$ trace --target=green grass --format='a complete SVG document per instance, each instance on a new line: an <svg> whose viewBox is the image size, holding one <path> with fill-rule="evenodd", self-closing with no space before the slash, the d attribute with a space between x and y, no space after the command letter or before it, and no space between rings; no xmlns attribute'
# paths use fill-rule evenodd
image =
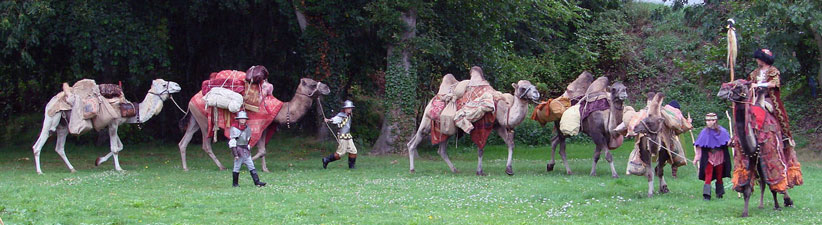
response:
<svg viewBox="0 0 822 225"><path fill-rule="evenodd" d="M569 144L568 152L574 175L566 176L560 162L553 172L546 172L547 147L530 148L524 146L516 149L514 167L516 175L507 177L504 172L506 152L502 146L488 146L484 163L488 177L475 177L476 153L471 146L450 147L452 159L461 172L453 175L429 145L420 151L423 159L417 161L415 174L409 173L407 156L362 156L358 158L358 169L349 171L345 160L332 163L327 171L321 168L320 158L331 152L332 145L294 138L284 138L270 144L268 165L272 173L261 173L261 179L270 184L263 188L253 187L247 172L241 173L240 188L232 188L230 171L219 171L197 145L189 147L189 173L181 170L179 154L174 144L158 146L128 146L121 156L121 163L126 172L115 172L110 161L97 168L93 166L94 158L105 153L104 147L75 146L69 143L67 153L79 172L70 174L53 150L53 141L46 145L41 158L45 175L36 175L28 146L1 149L0 157L0 216L6 224L150 224L425 224L436 223L459 224L541 224L551 223L646 224L669 223L686 224L729 223L805 224L822 223L822 215L819 191L821 165L816 162L803 162L805 185L790 190L797 207L776 211L771 209L772 203L766 195L766 209L757 209L754 201L750 218L739 218L744 202L729 191L725 199L705 202L701 199L701 182L696 179L695 169L689 165L680 169L680 179L667 179L671 193L645 198L647 183L644 177L623 175L631 142L614 152L620 179L612 179L605 159L600 161L597 178L588 176L591 163L591 144ZM224 143L219 143L218 157L229 167L230 157Z"/></svg>

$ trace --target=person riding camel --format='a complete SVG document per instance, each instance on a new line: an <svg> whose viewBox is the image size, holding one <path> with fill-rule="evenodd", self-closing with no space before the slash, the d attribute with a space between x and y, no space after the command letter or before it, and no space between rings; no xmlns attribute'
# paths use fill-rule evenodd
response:
<svg viewBox="0 0 822 225"><path fill-rule="evenodd" d="M695 154L693 162L694 165L699 165L698 170L698 178L704 181L703 190L703 200L711 200L711 182L716 179L716 197L722 199L724 192L723 177L730 177L731 167L731 160L728 148L730 140L730 136L726 129L721 126L717 123L717 115L714 113L708 113L705 118L706 126L701 132L694 143L694 148Z"/></svg>
<svg viewBox="0 0 822 225"><path fill-rule="evenodd" d="M762 107L771 112L777 119L782 130L784 136L783 142L787 142L785 146L795 146L795 142L792 135L790 128L788 116L781 98L780 87L781 87L780 76L780 71L775 67L773 65L775 59L773 53L767 49L759 49L754 52L753 56L756 60L758 68L750 73L749 80L755 84L751 88L768 88L767 96L757 96L764 98L763 105ZM757 103L757 98L752 101Z"/></svg>
<svg viewBox="0 0 822 225"><path fill-rule="evenodd" d="M329 163L340 159L341 155L348 153L349 165L349 169L355 169L355 166L357 154L357 150L352 139L352 135L350 134L351 124L351 118L354 106L353 102L349 100L346 100L342 109L339 113L330 119L325 118L325 122L331 122L339 126L338 137L338 147L336 152L322 159L323 167L325 169Z"/></svg>
<svg viewBox="0 0 822 225"><path fill-rule="evenodd" d="M245 164L249 171L255 185L261 188L267 184L260 181L257 171L256 171L250 155L249 142L251 135L251 129L246 126L248 118L246 111L239 111L235 118L238 123L230 128L230 139L228 143L234 157L233 178L233 187L238 187L239 171L243 164Z"/></svg>

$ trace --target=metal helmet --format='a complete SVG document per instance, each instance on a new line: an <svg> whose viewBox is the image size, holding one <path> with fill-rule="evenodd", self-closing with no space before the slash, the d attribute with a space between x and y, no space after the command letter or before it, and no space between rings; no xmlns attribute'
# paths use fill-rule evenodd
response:
<svg viewBox="0 0 822 225"><path fill-rule="evenodd" d="M342 108L344 109L347 108L355 108L355 107L352 101L348 100L345 100Z"/></svg>
<svg viewBox="0 0 822 225"><path fill-rule="evenodd" d="M236 116L235 119L248 119L247 114L245 111L239 111Z"/></svg>

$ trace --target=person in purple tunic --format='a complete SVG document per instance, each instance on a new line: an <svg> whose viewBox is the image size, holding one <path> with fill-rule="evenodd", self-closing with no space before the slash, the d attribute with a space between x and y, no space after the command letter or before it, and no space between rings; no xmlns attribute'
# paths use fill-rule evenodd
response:
<svg viewBox="0 0 822 225"><path fill-rule="evenodd" d="M729 154L728 147L730 140L730 136L726 129L720 126L717 122L717 115L714 113L708 113L705 118L706 126L700 133L694 144L695 155L693 163L699 165L698 178L704 181L703 190L703 200L711 200L711 182L716 179L716 198L722 198L725 192L722 178L726 177L730 178L731 166L731 159Z"/></svg>

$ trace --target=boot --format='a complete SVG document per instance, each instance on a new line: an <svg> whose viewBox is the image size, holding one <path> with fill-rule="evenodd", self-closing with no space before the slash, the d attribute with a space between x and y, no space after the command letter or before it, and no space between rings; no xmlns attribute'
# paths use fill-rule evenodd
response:
<svg viewBox="0 0 822 225"><path fill-rule="evenodd" d="M724 186L722 182L717 182L716 185L716 195L718 199L722 199L725 192L724 190Z"/></svg>
<svg viewBox="0 0 822 225"><path fill-rule="evenodd" d="M326 169L328 164L329 163L337 160L340 159L340 156L335 153L332 154L322 159L323 164L323 168Z"/></svg>
<svg viewBox="0 0 822 225"><path fill-rule="evenodd" d="M239 172L233 172L233 181L232 186L234 187L238 187Z"/></svg>
<svg viewBox="0 0 822 225"><path fill-rule="evenodd" d="M711 185L709 184L704 184L703 189L703 199L707 201L711 200Z"/></svg>
<svg viewBox="0 0 822 225"><path fill-rule="evenodd" d="M349 154L348 162L349 166L349 169L355 169L356 158L356 154Z"/></svg>
<svg viewBox="0 0 822 225"><path fill-rule="evenodd" d="M266 185L266 183L260 181L260 180L256 171L257 170L250 170L250 174L252 178L255 185L259 187L262 187Z"/></svg>

